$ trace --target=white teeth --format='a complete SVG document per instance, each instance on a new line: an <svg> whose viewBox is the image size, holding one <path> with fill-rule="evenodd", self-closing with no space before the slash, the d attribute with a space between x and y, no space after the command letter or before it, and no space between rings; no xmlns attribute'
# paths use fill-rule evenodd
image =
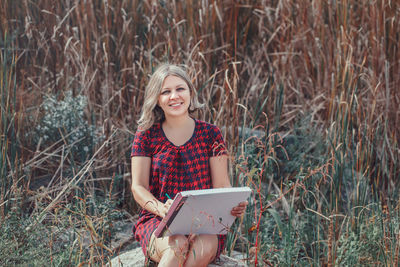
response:
<svg viewBox="0 0 400 267"><path fill-rule="evenodd" d="M174 107L177 106L182 105L179 103L175 104L171 104L170 106Z"/></svg>

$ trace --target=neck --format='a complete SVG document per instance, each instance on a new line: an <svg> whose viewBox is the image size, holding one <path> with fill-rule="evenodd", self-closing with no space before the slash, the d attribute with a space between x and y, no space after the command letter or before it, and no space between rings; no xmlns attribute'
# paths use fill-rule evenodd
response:
<svg viewBox="0 0 400 267"><path fill-rule="evenodd" d="M163 122L164 126L166 126L169 128L183 128L187 127L193 123L193 119L188 115L187 116L179 117L169 117L165 118L165 121Z"/></svg>

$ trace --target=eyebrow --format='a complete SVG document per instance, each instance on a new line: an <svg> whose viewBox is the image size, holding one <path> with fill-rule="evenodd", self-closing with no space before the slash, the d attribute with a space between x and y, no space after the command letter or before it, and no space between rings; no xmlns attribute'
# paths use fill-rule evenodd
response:
<svg viewBox="0 0 400 267"><path fill-rule="evenodd" d="M177 84L175 88L182 87L186 85L184 84L178 84L178 86ZM166 87L162 88L162 90L169 89L171 89L169 87Z"/></svg>

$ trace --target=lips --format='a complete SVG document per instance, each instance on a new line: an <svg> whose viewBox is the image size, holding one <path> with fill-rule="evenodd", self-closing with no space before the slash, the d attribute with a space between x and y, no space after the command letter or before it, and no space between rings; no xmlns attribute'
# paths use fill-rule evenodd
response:
<svg viewBox="0 0 400 267"><path fill-rule="evenodd" d="M183 101L182 103L177 103L169 104L170 107L177 107L183 105Z"/></svg>

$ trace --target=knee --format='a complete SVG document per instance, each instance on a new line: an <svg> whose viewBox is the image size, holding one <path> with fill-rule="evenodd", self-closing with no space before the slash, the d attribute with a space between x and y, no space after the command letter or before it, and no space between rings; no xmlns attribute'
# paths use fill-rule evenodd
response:
<svg viewBox="0 0 400 267"><path fill-rule="evenodd" d="M215 258L217 250L217 248L209 244L201 246L201 251L199 251L201 256L200 257L204 259L205 259L206 262L210 262Z"/></svg>
<svg viewBox="0 0 400 267"><path fill-rule="evenodd" d="M189 253L193 254L192 256L195 262L204 264L205 263L206 265L214 259L216 255L218 247L218 241L216 237L206 236L199 236L201 237L195 239L190 249Z"/></svg>

